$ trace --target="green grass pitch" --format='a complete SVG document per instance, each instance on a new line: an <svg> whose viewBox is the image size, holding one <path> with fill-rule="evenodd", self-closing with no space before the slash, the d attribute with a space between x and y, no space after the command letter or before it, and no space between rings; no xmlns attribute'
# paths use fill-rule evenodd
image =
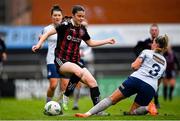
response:
<svg viewBox="0 0 180 121"><path fill-rule="evenodd" d="M2 98L0 100L0 120L86 120L83 118L78 118L74 117L74 114L78 112L86 112L92 105L91 101L89 97L82 97L79 102L79 106L80 110L76 111L71 110L72 106L72 99L70 99L69 106L69 110L64 112L64 115L54 116L47 116L43 114L44 104L44 100L40 99L21 100ZM124 116L122 115L123 111L128 111L129 108L132 103L133 99L133 97L122 101L115 105L110 107L105 111L111 114L110 116L93 116L85 119L88 120L180 120L180 107L179 103L180 101L180 97L175 97L172 102L168 101L166 102L161 99L163 98L160 98L161 107L159 110L159 115L157 116L152 116L148 115L142 116Z"/></svg>

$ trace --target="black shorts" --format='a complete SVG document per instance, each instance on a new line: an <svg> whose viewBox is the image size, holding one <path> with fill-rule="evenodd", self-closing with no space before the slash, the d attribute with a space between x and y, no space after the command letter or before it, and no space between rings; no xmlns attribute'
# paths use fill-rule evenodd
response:
<svg viewBox="0 0 180 121"><path fill-rule="evenodd" d="M54 61L57 68L58 70L64 63L68 62L70 62L65 59L60 59L56 57ZM83 63L79 62L71 62L76 64L80 67L83 68L85 67Z"/></svg>

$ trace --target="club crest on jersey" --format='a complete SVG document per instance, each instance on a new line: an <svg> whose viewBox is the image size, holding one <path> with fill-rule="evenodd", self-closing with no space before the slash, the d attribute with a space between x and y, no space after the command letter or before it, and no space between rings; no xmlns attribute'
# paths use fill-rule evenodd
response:
<svg viewBox="0 0 180 121"><path fill-rule="evenodd" d="M72 38L71 34L70 36L69 34L67 37L67 40L71 40Z"/></svg>

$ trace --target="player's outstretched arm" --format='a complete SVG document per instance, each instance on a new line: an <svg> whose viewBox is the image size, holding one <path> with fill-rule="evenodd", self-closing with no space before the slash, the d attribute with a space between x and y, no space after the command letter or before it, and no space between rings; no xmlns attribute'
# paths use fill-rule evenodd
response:
<svg viewBox="0 0 180 121"><path fill-rule="evenodd" d="M46 33L43 34L40 38L40 39L37 44L32 46L32 51L35 52L40 49L40 48L46 39L51 35L56 34L56 32L55 28L52 28L51 30Z"/></svg>
<svg viewBox="0 0 180 121"><path fill-rule="evenodd" d="M86 44L91 47L101 46L107 44L115 44L115 40L112 38L107 38L109 39L99 40L90 40L86 41Z"/></svg>

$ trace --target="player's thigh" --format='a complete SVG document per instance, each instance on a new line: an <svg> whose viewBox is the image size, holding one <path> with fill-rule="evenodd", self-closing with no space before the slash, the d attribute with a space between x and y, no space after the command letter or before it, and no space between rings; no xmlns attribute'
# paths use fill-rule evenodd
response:
<svg viewBox="0 0 180 121"><path fill-rule="evenodd" d="M171 78L170 80L170 84L171 86L175 86L176 81L175 78Z"/></svg>
<svg viewBox="0 0 180 121"><path fill-rule="evenodd" d="M66 74L69 73L74 74L80 77L81 77L83 70L81 67L74 63L69 62L65 62L65 63L61 65L60 70L60 71L62 74Z"/></svg>
<svg viewBox="0 0 180 121"><path fill-rule="evenodd" d="M153 98L155 94L155 91L153 87L148 84L144 82L143 83L145 84L141 84L144 86L141 86L138 90L138 92L135 98L135 102L140 105L143 106L147 106Z"/></svg>
<svg viewBox="0 0 180 121"><path fill-rule="evenodd" d="M163 80L163 85L166 86L168 85L169 79L165 78Z"/></svg>

